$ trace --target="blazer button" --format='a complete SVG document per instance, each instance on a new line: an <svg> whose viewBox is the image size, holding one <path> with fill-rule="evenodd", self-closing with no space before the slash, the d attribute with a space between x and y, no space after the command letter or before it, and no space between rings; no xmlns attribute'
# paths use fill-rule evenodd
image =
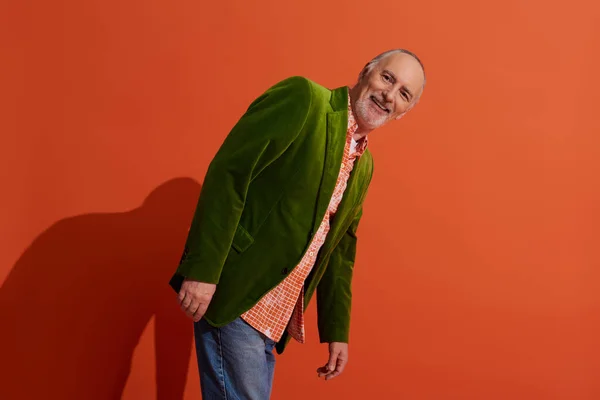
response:
<svg viewBox="0 0 600 400"><path fill-rule="evenodd" d="M283 268L281 271L282 275L286 275L288 273L288 269L287 268Z"/></svg>

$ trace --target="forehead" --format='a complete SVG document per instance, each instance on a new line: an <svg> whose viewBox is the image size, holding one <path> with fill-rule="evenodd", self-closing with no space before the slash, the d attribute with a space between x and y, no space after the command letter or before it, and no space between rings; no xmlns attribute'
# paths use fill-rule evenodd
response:
<svg viewBox="0 0 600 400"><path fill-rule="evenodd" d="M394 53L384 58L378 63L376 68L380 71L387 70L394 74L396 78L401 84L405 85L414 92L418 90L422 87L424 79L423 71L418 61L410 55L403 53Z"/></svg>

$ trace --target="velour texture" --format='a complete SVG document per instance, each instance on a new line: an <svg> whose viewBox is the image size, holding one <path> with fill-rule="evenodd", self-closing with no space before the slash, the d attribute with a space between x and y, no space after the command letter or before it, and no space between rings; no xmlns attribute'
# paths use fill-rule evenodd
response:
<svg viewBox="0 0 600 400"><path fill-rule="evenodd" d="M279 82L256 99L228 135L208 168L180 264L169 284L178 292L184 277L218 285L205 317L211 325L220 326L227 324L252 307L260 298L284 279L300 261L322 219L332 195L341 164L347 127L348 86L329 90L303 77L292 77ZM321 342L348 341L351 303L351 281L356 248L356 231L362 212L362 206L373 172L373 161L368 149L357 161L350 177L343 199L331 224L331 229L311 273L305 283L305 309L316 288L318 293L317 309ZM282 353L290 337L285 335L277 345L277 353Z"/></svg>

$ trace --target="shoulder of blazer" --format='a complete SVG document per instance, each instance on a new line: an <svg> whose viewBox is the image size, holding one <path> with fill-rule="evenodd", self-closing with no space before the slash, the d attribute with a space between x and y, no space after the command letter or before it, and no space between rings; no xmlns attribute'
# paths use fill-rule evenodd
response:
<svg viewBox="0 0 600 400"><path fill-rule="evenodd" d="M304 90L309 89L311 96L311 109L322 109L324 108L331 112L332 109L330 104L333 91L305 77L299 76L293 76L279 83L280 84L287 82L295 86L300 87Z"/></svg>
<svg viewBox="0 0 600 400"><path fill-rule="evenodd" d="M331 90L311 80L307 80L309 83L314 96L313 95L315 102L329 105L332 92Z"/></svg>
<svg viewBox="0 0 600 400"><path fill-rule="evenodd" d="M259 104L272 95L276 96L288 98L292 97L296 102L307 103L309 109L312 102L313 92L313 88L314 83L306 78L299 76L292 76L276 83L271 86L252 102L248 107L247 112L250 112Z"/></svg>
<svg viewBox="0 0 600 400"><path fill-rule="evenodd" d="M346 111L348 91L349 89L346 85L332 90L305 77L301 76L292 76L278 83L269 89L265 94L267 94L272 90L281 87L288 87L304 93L309 92L310 104L309 106L311 110L322 110L326 112L339 111Z"/></svg>

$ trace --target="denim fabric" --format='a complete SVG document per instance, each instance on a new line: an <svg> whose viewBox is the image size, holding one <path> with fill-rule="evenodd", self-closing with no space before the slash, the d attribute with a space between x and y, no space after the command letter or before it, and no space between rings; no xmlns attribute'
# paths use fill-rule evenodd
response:
<svg viewBox="0 0 600 400"><path fill-rule="evenodd" d="M266 400L270 398L275 366L275 357L273 353L275 342L253 328L240 318L236 318L233 322L218 328L212 326L203 319L194 324L196 348L200 375L201 391L203 400Z"/></svg>

